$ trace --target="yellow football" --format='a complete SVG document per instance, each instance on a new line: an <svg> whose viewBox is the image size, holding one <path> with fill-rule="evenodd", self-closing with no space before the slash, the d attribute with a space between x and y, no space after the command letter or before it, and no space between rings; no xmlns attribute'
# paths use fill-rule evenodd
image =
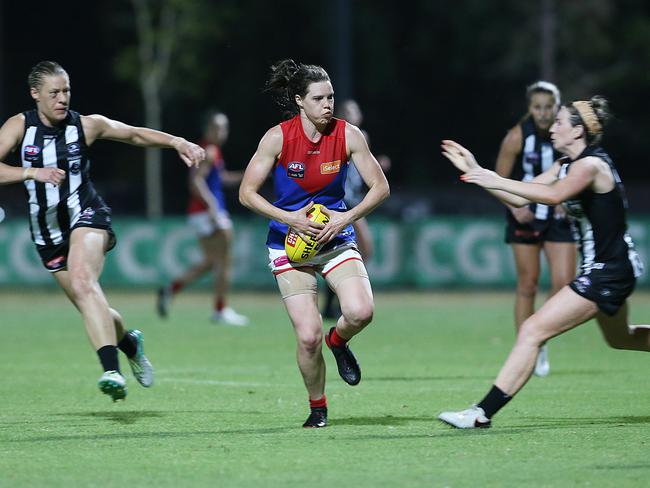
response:
<svg viewBox="0 0 650 488"><path fill-rule="evenodd" d="M308 242L302 239L294 230L290 228L285 239L285 251L290 261L301 263L308 260L317 254L322 246L314 238L310 238ZM328 209L320 204L315 204L307 211L307 216L310 220L324 224L329 223L329 216L322 211Z"/></svg>

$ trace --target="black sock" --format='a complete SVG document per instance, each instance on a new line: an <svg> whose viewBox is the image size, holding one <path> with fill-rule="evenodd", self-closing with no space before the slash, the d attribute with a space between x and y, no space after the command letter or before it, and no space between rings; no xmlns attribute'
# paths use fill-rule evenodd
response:
<svg viewBox="0 0 650 488"><path fill-rule="evenodd" d="M118 360L117 347L112 345L106 345L97 350L98 355L104 371L119 371L119 364Z"/></svg>
<svg viewBox="0 0 650 488"><path fill-rule="evenodd" d="M123 337L118 343L118 348L129 358L133 358L137 351L137 340L128 332L126 332Z"/></svg>
<svg viewBox="0 0 650 488"><path fill-rule="evenodd" d="M508 395L497 387L494 384L491 389L485 397L476 405L484 410L486 417L490 418L508 403L513 398Z"/></svg>

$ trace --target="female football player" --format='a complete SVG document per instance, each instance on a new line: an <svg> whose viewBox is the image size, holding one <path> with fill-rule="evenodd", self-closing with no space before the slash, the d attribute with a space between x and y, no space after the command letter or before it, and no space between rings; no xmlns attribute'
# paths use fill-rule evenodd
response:
<svg viewBox="0 0 650 488"><path fill-rule="evenodd" d="M579 230L582 264L580 275L553 296L535 313L521 324L514 346L488 394L476 405L464 411L440 413L439 419L457 428L489 427L492 418L526 383L533 371L539 349L546 341L595 317L607 343L613 348L631 350L650 351L650 326L628 326L627 298L632 292L637 278L642 271L642 266L627 230L626 217L627 204L622 183L610 157L600 146L604 125L609 116L607 100L596 96L587 101L576 101L562 107L550 129L553 147L565 155L548 170L528 183L505 178L480 167L470 152L455 141L442 141L443 154L463 173L462 180L482 186L506 204L519 207L535 202L547 205L563 204Z"/></svg>
<svg viewBox="0 0 650 488"><path fill-rule="evenodd" d="M267 87L290 118L267 131L247 167L240 189L240 203L270 219L267 244L271 269L275 277L297 339L297 362L308 393L311 412L303 427L324 427L327 423L327 402L325 394L325 365L322 354L322 320L318 310L316 273L321 274L339 298L342 315L324 339L336 358L339 374L350 385L357 385L361 378L360 368L347 343L372 320L374 306L371 288L366 270L355 243L351 224L369 213L389 196L389 186L379 165L369 149L362 133L358 128L334 117L334 91L328 75L321 66L296 64L293 60L283 60L272 67ZM324 246L318 255L300 264L289 261L284 248L285 235L290 227L304 239L313 236ZM343 200L346 174L351 157L368 188L368 192L358 205L347 211ZM327 224L312 222L305 214L314 202L324 205L330 218ZM272 172L277 200L272 204L260 194L260 187Z"/></svg>
<svg viewBox="0 0 650 488"><path fill-rule="evenodd" d="M153 368L144 354L142 333L136 330L125 331L123 320L119 313L110 307L99 283L106 253L115 246L116 240L111 225L111 210L96 192L90 179L89 147L98 139L108 139L140 146L174 148L189 167L205 159L204 150L182 138L147 128L133 127L100 115L84 116L70 110L71 89L68 74L59 64L51 61L42 61L33 67L28 77L28 83L36 108L9 118L0 130L0 159L4 159L14 149L19 148L23 168L0 168L0 179L10 182L16 181L20 171L28 199L31 234L43 264L82 315L88 337L97 353L104 372L98 383L100 390L118 401L126 397L126 382L120 372L117 348L125 352L137 381L147 388L153 383Z"/></svg>
<svg viewBox="0 0 650 488"><path fill-rule="evenodd" d="M550 206L538 203L520 207L507 206L507 221L505 239L511 246L514 258L517 277L517 285L514 311L516 331L533 312L540 273L540 253L544 251L550 270L551 284L550 297L575 278L576 256L576 246L572 227L561 206ZM550 138L549 129L554 120L560 105L560 92L554 84L544 81L538 81L527 87L526 96L529 110L520 123L510 129L503 141L497 158L495 172L501 176L528 182L550 168L559 155L553 148ZM534 373L538 376L547 376L550 370L546 344L540 349Z"/></svg>

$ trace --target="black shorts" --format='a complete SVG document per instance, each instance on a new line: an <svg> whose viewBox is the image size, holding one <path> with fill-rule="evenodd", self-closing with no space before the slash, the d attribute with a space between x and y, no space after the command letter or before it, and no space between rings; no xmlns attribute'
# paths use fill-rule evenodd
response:
<svg viewBox="0 0 650 488"><path fill-rule="evenodd" d="M615 315L633 291L636 283L636 279L631 266L629 266L629 270L625 269L619 272L613 272L607 269L592 269L587 273L580 274L574 281L569 284L570 288L579 295L597 304L600 311L610 316Z"/></svg>
<svg viewBox="0 0 650 488"><path fill-rule="evenodd" d="M53 273L66 268L69 249L69 241L71 232L76 228L87 227L106 230L109 236L109 240L106 252L114 248L116 244L116 237L111 225L111 208L107 206L100 206L96 207L88 207L82 211L78 220L65 234L62 242L52 245L36 245L37 249L43 264L47 270Z"/></svg>
<svg viewBox="0 0 650 488"><path fill-rule="evenodd" d="M571 243L576 242L576 237L573 225L568 218L556 218L552 217L547 220L542 220L536 219L530 223L524 224L518 223L511 214L508 217L508 221L505 232L505 242L509 244L537 244L545 242L562 242Z"/></svg>

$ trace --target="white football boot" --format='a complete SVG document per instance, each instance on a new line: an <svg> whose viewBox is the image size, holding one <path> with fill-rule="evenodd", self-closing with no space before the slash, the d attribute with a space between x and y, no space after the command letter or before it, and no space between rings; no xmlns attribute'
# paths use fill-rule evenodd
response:
<svg viewBox="0 0 650 488"><path fill-rule="evenodd" d="M548 349L547 345L543 345L540 349L537 357L534 371L534 375L538 377L546 377L550 372L550 364L548 358Z"/></svg>
<svg viewBox="0 0 650 488"><path fill-rule="evenodd" d="M98 386L101 391L111 397L114 402L125 399L127 392L126 382L123 376L117 371L105 371L98 381Z"/></svg>
<svg viewBox="0 0 650 488"><path fill-rule="evenodd" d="M491 426L491 420L486 417L483 409L475 405L468 409L457 412L442 412L438 417L438 419L454 427L462 429L481 428L486 428Z"/></svg>
<svg viewBox="0 0 650 488"><path fill-rule="evenodd" d="M215 322L233 326L246 326L250 320L245 316L240 314L230 307L226 307L219 311L215 311L211 317L211 321Z"/></svg>
<svg viewBox="0 0 650 488"><path fill-rule="evenodd" d="M154 381L154 372L152 364L144 354L143 339L143 335L141 331L137 330L130 330L126 333L131 335L131 337L135 338L137 346L136 353L132 358L128 358L128 361L134 376L141 385L145 387L150 387Z"/></svg>

